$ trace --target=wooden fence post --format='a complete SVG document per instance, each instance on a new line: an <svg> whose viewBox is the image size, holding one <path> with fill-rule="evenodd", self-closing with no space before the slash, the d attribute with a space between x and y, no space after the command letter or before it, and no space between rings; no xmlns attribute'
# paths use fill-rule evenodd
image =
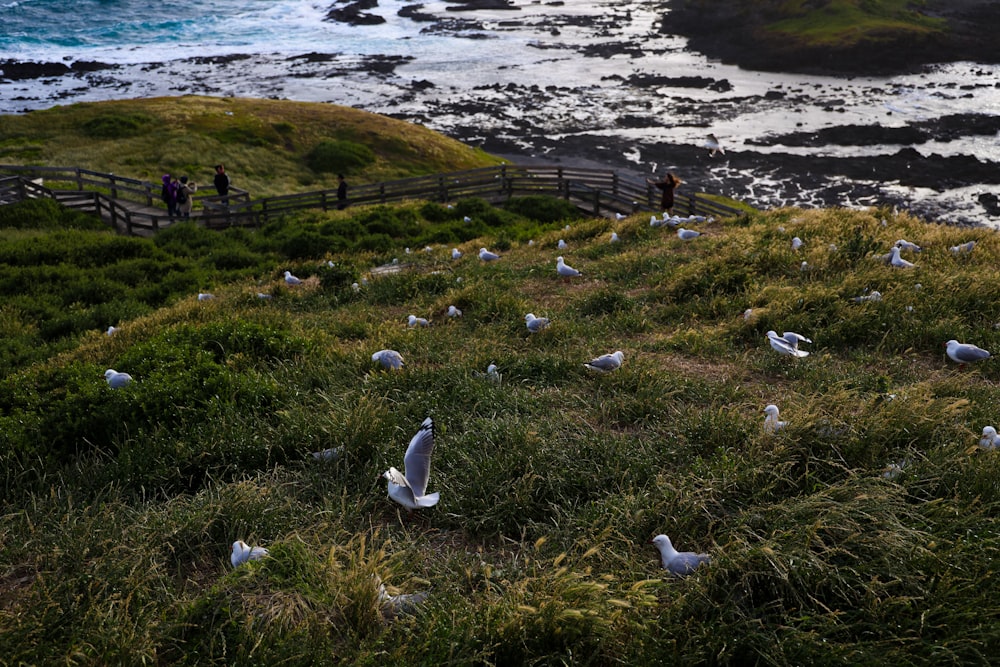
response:
<svg viewBox="0 0 1000 667"><path fill-rule="evenodd" d="M380 202L384 204L386 201L386 196L385 183L383 182L379 184L379 188Z"/></svg>
<svg viewBox="0 0 1000 667"><path fill-rule="evenodd" d="M76 168L75 170L76 182L78 191L82 191L83 189L82 177L82 173L80 168Z"/></svg>
<svg viewBox="0 0 1000 667"><path fill-rule="evenodd" d="M111 186L111 198L118 199L117 182L113 173L109 173L109 175Z"/></svg>

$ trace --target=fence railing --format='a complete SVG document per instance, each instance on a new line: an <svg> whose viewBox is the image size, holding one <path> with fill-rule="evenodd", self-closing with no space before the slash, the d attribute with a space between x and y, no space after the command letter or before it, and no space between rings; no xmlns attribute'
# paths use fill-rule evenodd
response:
<svg viewBox="0 0 1000 667"><path fill-rule="evenodd" d="M505 165L352 186L347 202L338 201L335 189L253 199L243 190L232 190L225 205L218 195L195 195L194 201L201 204L192 214L198 223L214 229L235 226L260 226L273 219L304 209L328 209L414 200L445 202L474 197L498 204L518 196L547 195L563 198L592 216L630 214L641 211L658 212L659 191L647 183L625 177L612 170L581 169L558 166L522 166ZM0 165L0 203L35 197L51 197L66 206L100 215L125 234L150 235L176 221L158 206L159 184L79 168ZM721 217L741 215L743 211L715 202L703 193L676 195L674 212L683 215L712 215Z"/></svg>

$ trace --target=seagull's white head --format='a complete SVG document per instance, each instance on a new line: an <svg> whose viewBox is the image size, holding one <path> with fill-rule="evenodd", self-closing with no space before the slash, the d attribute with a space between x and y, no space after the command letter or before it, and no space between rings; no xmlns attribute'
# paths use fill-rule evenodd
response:
<svg viewBox="0 0 1000 667"><path fill-rule="evenodd" d="M772 418L777 419L779 414L779 410L777 406L773 404L768 404L764 410L764 414Z"/></svg>

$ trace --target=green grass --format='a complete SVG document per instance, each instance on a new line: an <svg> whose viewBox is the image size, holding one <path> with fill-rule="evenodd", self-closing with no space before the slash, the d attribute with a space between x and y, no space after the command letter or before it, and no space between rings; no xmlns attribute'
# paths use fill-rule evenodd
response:
<svg viewBox="0 0 1000 667"><path fill-rule="evenodd" d="M426 234L454 225L453 213L431 204L342 212L214 236L186 228L145 242L78 230L71 245L56 231L36 230L33 253L47 252L81 284L115 256L187 264L178 276L214 276L212 302L164 287L165 301L123 318L115 336L82 332L30 363L6 368L0 383L0 465L5 511L0 518L0 655L11 664L85 663L413 664L989 664L1000 646L996 561L1000 555L1000 455L977 448L979 430L1000 416L1000 373L992 360L961 370L944 357L942 343L952 337L1000 350L1000 239L990 230L938 226L885 210L774 210L705 225L703 237L686 243L638 216L622 221L561 219L550 201L489 213L476 201L455 208L494 217L477 234L421 251ZM429 489L443 496L439 505L412 518L386 498L382 471L401 464L405 445L426 416L435 418L436 445ZM663 531L683 550L709 551L714 561L686 580L667 579L649 539ZM280 249L294 237L322 239L381 226L386 248L338 254L321 242L302 257ZM385 618L376 596L379 579L394 593L430 593L418 615ZM805 359L778 357L764 339L771 329L800 331L814 340ZM874 259L901 237L925 246L913 270L896 270ZM270 558L233 570L227 546L238 538L270 549ZM625 366L607 376L589 372L581 363L616 348L625 351ZM403 353L406 368L389 373L371 365L370 353L387 346ZM557 239L571 244L562 254L585 276L567 283L554 274ZM774 402L790 425L774 435L762 431L763 407ZM133 386L112 392L100 375L109 366L135 375ZM253 258L250 269L219 270L207 264L219 256ZM522 320L527 311L553 319L547 331L529 335ZM474 254L483 245L504 250L501 261L484 266ZM946 248L974 238L979 242L971 256L955 257ZM310 452L342 447L338 460L317 463ZM476 375L492 362L503 375L498 385ZM285 268L308 280L294 289L280 281ZM410 313L432 319L430 328L407 330ZM892 481L881 476L887 464L904 461L903 472ZM150 287L116 285L126 302ZM880 290L881 302L853 303L866 290ZM370 272L397 256L399 273ZM24 229L8 230L21 258ZM454 321L443 316L452 303L466 313ZM25 325L48 327L45 312Z"/></svg>
<svg viewBox="0 0 1000 667"><path fill-rule="evenodd" d="M828 2L787 2L782 5L782 12L787 18L768 24L767 30L777 37L789 38L812 47L833 46L844 47L867 41L877 41L888 36L898 40L904 35L924 37L931 34L939 33L946 28L946 20L929 17L915 10L913 0L833 0Z"/></svg>

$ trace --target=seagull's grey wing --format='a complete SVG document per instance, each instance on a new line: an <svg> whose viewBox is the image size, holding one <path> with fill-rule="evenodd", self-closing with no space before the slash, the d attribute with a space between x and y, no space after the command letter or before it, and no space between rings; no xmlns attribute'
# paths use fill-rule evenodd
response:
<svg viewBox="0 0 1000 667"><path fill-rule="evenodd" d="M587 365L600 370L610 370L617 367L617 359L611 354L604 354L590 361Z"/></svg>
<svg viewBox="0 0 1000 667"><path fill-rule="evenodd" d="M689 574L703 563L707 563L711 560L707 554L698 554L691 552L680 552L669 563L668 570L675 575L681 576Z"/></svg>
<svg viewBox="0 0 1000 667"><path fill-rule="evenodd" d="M812 341L806 337L801 335L794 332L783 332L782 337L787 341L794 347L797 347L799 343L803 342L808 343L812 343Z"/></svg>
<svg viewBox="0 0 1000 667"><path fill-rule="evenodd" d="M967 344L961 344L955 347L955 355L961 362L973 362L991 357L989 352L976 346Z"/></svg>
<svg viewBox="0 0 1000 667"><path fill-rule="evenodd" d="M434 444L433 421L429 416L424 421L418 431L411 440L404 457L405 475L408 485L412 490L414 496L419 498L425 494L429 478L432 451Z"/></svg>

